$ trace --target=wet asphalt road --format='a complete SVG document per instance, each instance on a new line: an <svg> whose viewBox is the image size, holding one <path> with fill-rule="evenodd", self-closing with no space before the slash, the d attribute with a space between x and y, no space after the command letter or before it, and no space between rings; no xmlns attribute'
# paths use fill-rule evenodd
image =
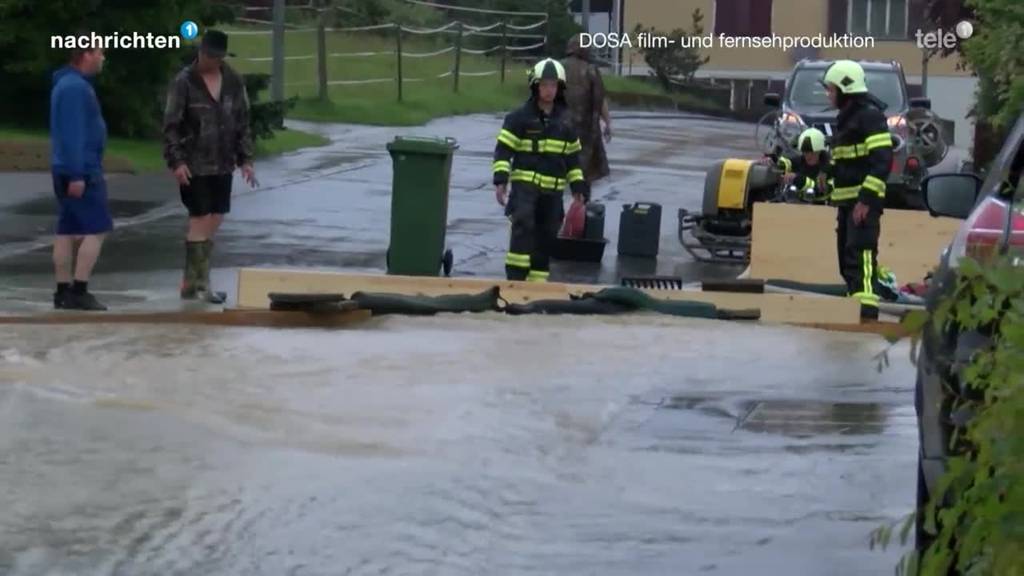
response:
<svg viewBox="0 0 1024 576"><path fill-rule="evenodd" d="M914 503L916 436L906 345L894 350L892 366L879 375L872 360L885 343L865 336L665 318L511 318L489 315L383 319L350 331L223 329L175 327L23 327L0 334L0 574L25 575L303 575L377 574L500 575L839 574L864 576L890 573L900 551L869 551L868 532L907 513Z"/></svg>
<svg viewBox="0 0 1024 576"><path fill-rule="evenodd" d="M330 146L302 151L256 164L261 187L251 191L236 178L232 210L220 235L214 263L220 285L230 287L234 269L245 266L295 266L383 272L390 231L391 160L385 145L397 135L446 136L455 138L460 146L453 163L447 241L455 256L454 275L503 277L509 225L495 199L490 181L491 157L500 116L477 115L438 120L418 128L389 128L289 123L304 130L320 132L332 139ZM696 264L677 241L677 209L700 208L705 168L718 158L756 155L752 126L735 122L632 112L616 119L614 139L608 148L613 175L596 186L593 197L607 205L605 235L609 242L601 265L555 262L553 280L615 283L623 275L666 274L686 277L733 276L740 270ZM157 306L172 297L183 258L182 233L184 216L175 187L166 174L109 177L112 205L119 220L96 272L95 289L120 307ZM3 308L33 310L42 290L50 290L49 234L53 224L52 193L47 175L0 175L0 184L14 191L0 200L0 224L4 242L0 248L0 294L7 293L11 302ZM623 203L654 202L662 205L660 255L657 260L617 256L618 222Z"/></svg>
<svg viewBox="0 0 1024 576"><path fill-rule="evenodd" d="M94 575L581 574L889 574L900 551L868 551L869 531L912 510L917 440L912 400L913 372L906 344L893 349L891 367L878 373L875 356L887 346L877 337L656 317L588 318L481 316L385 318L351 331L216 329L189 327L5 327L0 333L0 514L0 574ZM261 190L236 190L234 206L218 245L216 281L229 289L236 267L269 265L383 271L387 241L391 162L383 145L398 133L457 137L448 237L458 275L501 276L508 229L488 181L496 117L474 116L441 120L417 129L301 125L331 136L333 145L260 163ZM751 127L737 123L640 115L618 119L610 153L614 175L594 192L610 206L605 232L610 241L602 266L556 265L555 279L612 282L621 274L729 275L737 270L704 268L691 262L675 239L675 209L699 207L704 167L720 157L753 154ZM183 221L173 185L163 176L110 178L119 222L92 286L118 308L175 308ZM45 179L31 175L0 175L6 193L0 198L0 311L46 310L52 282L46 245L53 215ZM655 264L616 260L617 205L638 200L662 203L661 255Z"/></svg>

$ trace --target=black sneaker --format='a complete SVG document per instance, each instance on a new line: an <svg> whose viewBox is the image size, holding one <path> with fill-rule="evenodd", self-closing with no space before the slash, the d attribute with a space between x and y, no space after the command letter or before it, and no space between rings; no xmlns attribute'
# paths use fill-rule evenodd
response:
<svg viewBox="0 0 1024 576"><path fill-rule="evenodd" d="M67 299L70 293L66 291L55 291L53 295L54 310L55 309L59 310L67 308Z"/></svg>
<svg viewBox="0 0 1024 576"><path fill-rule="evenodd" d="M88 292L80 293L69 292L66 297L64 303L65 309L70 309L88 311L106 311L108 308L97 300L94 295Z"/></svg>

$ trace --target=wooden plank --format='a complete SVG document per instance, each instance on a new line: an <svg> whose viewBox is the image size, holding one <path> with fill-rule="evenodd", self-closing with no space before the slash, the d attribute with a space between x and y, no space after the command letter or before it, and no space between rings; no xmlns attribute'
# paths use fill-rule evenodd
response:
<svg viewBox="0 0 1024 576"><path fill-rule="evenodd" d="M761 310L761 322L768 323L802 324L816 322L830 324L860 324L860 310L859 303L852 299L821 296L790 294L765 294L683 291L664 291L646 290L647 293L657 298L680 300L689 300L712 303L723 309L747 309L756 308Z"/></svg>
<svg viewBox="0 0 1024 576"><path fill-rule="evenodd" d="M842 282L838 267L835 242L836 209L832 207L808 205L758 203L754 207L750 277L764 279L786 279L809 283L832 284ZM892 269L900 283L919 281L937 265L940 253L952 240L962 221L949 218L933 218L925 211L897 210L886 210L882 218L882 231L879 248L879 263Z"/></svg>
<svg viewBox="0 0 1024 576"><path fill-rule="evenodd" d="M813 322L811 323L799 323L794 325L803 328L830 331L864 334L873 334L887 338L907 338L912 336L912 332L898 322L866 322L859 324L838 324Z"/></svg>
<svg viewBox="0 0 1024 576"><path fill-rule="evenodd" d="M66 325L71 324L165 324L224 326L294 328L336 328L351 325L368 319L371 315L368 310L350 309L337 312L291 312L260 310L190 311L126 313L86 313L64 312L25 316L0 316L0 324Z"/></svg>
<svg viewBox="0 0 1024 576"><path fill-rule="evenodd" d="M303 270L271 269L255 269L247 268L239 270L237 304L240 309L264 309L270 306L267 294L274 292L301 293L320 293L324 292L341 293L348 297L357 291L433 296L476 293L498 286L504 299L514 303L526 303L538 300L568 298L570 294L579 294L601 288L593 285L573 285L557 283L516 282L502 279L423 277L388 275L351 274Z"/></svg>
<svg viewBox="0 0 1024 576"><path fill-rule="evenodd" d="M304 293L339 292L349 296L358 291L434 296L439 295L477 293L495 286L500 288L502 297L511 303L526 303L537 300L556 299L568 299L570 295L599 291L606 286L573 284L512 282L501 279L412 277L269 269L243 269L239 271L237 304L241 308L265 308L270 305L266 294L273 292ZM859 323L859 306L853 299L793 294L746 294L669 290L643 290L656 298L709 302L727 310L761 309L763 322L782 323L828 322L836 324Z"/></svg>

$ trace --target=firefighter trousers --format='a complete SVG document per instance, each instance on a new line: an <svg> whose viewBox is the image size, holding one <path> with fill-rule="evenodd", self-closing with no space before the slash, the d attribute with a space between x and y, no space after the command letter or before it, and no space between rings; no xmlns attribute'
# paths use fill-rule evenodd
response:
<svg viewBox="0 0 1024 576"><path fill-rule="evenodd" d="M515 182L512 186L505 213L511 222L511 231L509 248L506 258L506 275L509 280L522 280L544 282L549 278L550 258L564 214L563 200L561 190L545 190L531 184Z"/></svg>
<svg viewBox="0 0 1024 576"><path fill-rule="evenodd" d="M865 318L877 318L880 299L877 258L880 233L881 215L879 211L872 209L866 219L859 226L853 222L853 205L838 207L837 228L837 252L840 272L847 286L848 295L857 299L861 305L861 316Z"/></svg>

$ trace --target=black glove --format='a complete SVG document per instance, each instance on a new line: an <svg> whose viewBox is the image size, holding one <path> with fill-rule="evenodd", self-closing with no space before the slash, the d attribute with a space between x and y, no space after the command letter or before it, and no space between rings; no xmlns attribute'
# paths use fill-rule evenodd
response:
<svg viewBox="0 0 1024 576"><path fill-rule="evenodd" d="M591 196L591 190L589 184L584 181L580 182L578 186L574 187L573 194L579 194L582 198L584 203L589 203Z"/></svg>

